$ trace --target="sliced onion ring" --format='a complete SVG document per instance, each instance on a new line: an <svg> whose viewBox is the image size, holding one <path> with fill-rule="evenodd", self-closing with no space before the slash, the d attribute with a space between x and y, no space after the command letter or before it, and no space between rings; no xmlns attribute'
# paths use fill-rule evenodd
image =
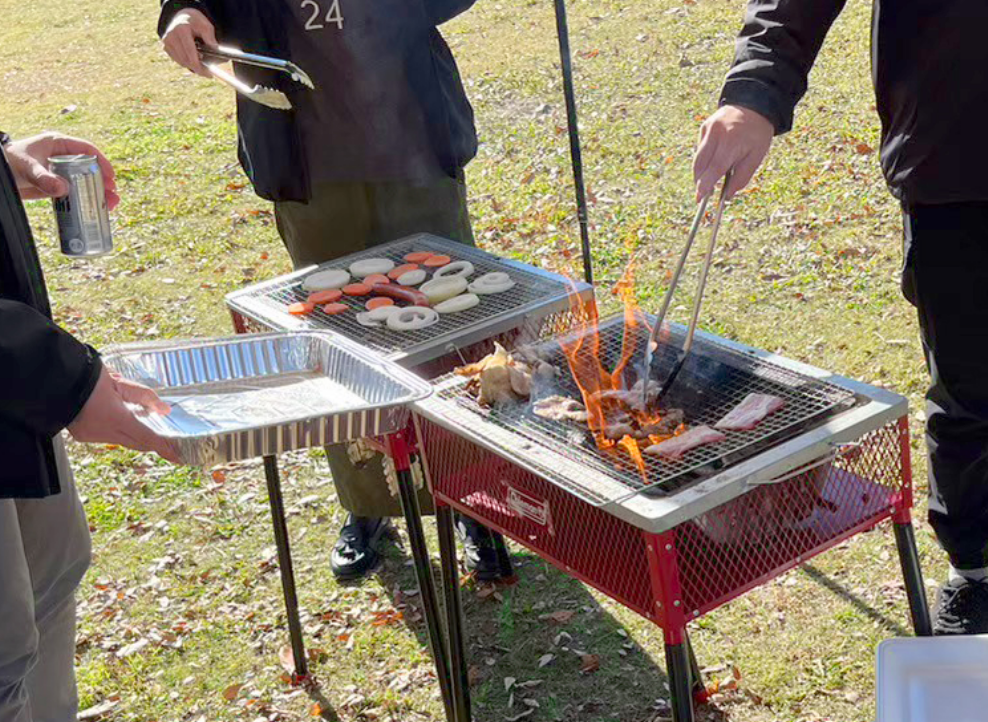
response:
<svg viewBox="0 0 988 722"><path fill-rule="evenodd" d="M460 294L467 290L468 283L465 278L459 276L455 276L451 278L435 278L422 285L419 290L427 296L431 305L435 305Z"/></svg>
<svg viewBox="0 0 988 722"><path fill-rule="evenodd" d="M433 275L433 279L461 277L465 278L471 275L475 269L473 264L468 261L457 261L446 265L437 269Z"/></svg>
<svg viewBox="0 0 988 722"><path fill-rule="evenodd" d="M372 258L356 261L350 265L349 270L352 275L359 278L364 278L370 275L379 274L385 274L394 269L395 265L393 261L385 258Z"/></svg>
<svg viewBox="0 0 988 722"><path fill-rule="evenodd" d="M421 269L415 269L407 272L398 277L397 282L400 285L412 287L422 283L427 277L427 272Z"/></svg>
<svg viewBox="0 0 988 722"><path fill-rule="evenodd" d="M424 329L439 321L439 313L432 308L414 306L401 309L387 318L387 327L396 331L412 331Z"/></svg>
<svg viewBox="0 0 988 722"><path fill-rule="evenodd" d="M360 325L371 328L380 327L385 324L390 316L402 310L395 306L389 305L356 314L355 318Z"/></svg>
<svg viewBox="0 0 988 722"><path fill-rule="evenodd" d="M346 270L340 269L326 269L328 270L318 271L306 277L302 283L303 288L308 291L318 291L336 289L341 288L349 283L351 276Z"/></svg>
<svg viewBox="0 0 988 722"><path fill-rule="evenodd" d="M449 314L462 312L470 309L476 306L480 303L480 299L478 295L471 293L456 296L438 304L433 308L441 314Z"/></svg>
<svg viewBox="0 0 988 722"><path fill-rule="evenodd" d="M506 273L500 272L493 272L480 277L469 284L469 291L476 294L483 295L489 295L506 291L513 287L515 283Z"/></svg>

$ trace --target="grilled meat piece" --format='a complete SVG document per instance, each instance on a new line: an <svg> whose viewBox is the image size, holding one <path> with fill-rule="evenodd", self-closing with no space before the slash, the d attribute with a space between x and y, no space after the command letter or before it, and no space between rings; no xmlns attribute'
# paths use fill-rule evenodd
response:
<svg viewBox="0 0 988 722"><path fill-rule="evenodd" d="M750 393L742 402L735 407L716 424L715 428L725 430L752 430L767 417L785 406L785 402L782 398L768 394Z"/></svg>
<svg viewBox="0 0 988 722"><path fill-rule="evenodd" d="M540 417L555 421L573 421L579 423L585 423L588 419L588 413L583 404L576 400L561 396L550 396L535 402L532 407L533 413Z"/></svg>
<svg viewBox="0 0 988 722"><path fill-rule="evenodd" d="M697 447L722 441L727 438L724 434L707 426L700 426L691 429L680 435L646 448L643 453L656 455L673 460L678 460L689 451Z"/></svg>

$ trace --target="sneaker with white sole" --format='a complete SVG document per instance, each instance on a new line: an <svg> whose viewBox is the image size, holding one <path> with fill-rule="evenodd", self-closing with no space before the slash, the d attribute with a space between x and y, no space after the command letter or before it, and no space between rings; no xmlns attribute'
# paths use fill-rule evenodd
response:
<svg viewBox="0 0 988 722"><path fill-rule="evenodd" d="M988 634L988 581L973 581L962 578L956 578L949 581L938 590L933 629L936 636Z"/></svg>

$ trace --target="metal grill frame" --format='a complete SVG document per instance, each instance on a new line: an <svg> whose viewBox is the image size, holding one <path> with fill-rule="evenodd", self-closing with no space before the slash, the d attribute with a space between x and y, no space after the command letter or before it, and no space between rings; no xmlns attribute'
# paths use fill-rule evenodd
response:
<svg viewBox="0 0 988 722"><path fill-rule="evenodd" d="M510 259L503 259L480 249L429 234L423 233L404 238L240 289L227 295L225 299L238 331L265 330L330 329L407 368L415 368L467 347L552 315L570 312L569 294L574 291L587 301L593 298L592 286ZM322 268L345 268L355 261L375 257L399 259L410 251L430 250L474 263L479 272L504 271L516 281L517 289L482 299L482 303L473 310L444 317L440 323L415 335L361 327L318 312L309 317L296 317L287 312L288 303L305 299L308 293L300 290L301 279Z"/></svg>
<svg viewBox="0 0 988 722"><path fill-rule="evenodd" d="M845 445L907 414L908 400L900 395L850 379L765 351L724 339L705 332L697 332L699 346L718 346L747 358L789 371L800 376L846 390L859 400L856 406L827 419L820 424L680 490L661 497L632 491L616 480L612 469L588 469L572 457L494 424L464 424L463 409L454 401L443 399L441 385L433 397L415 405L415 413L455 433L577 496L593 506L597 506L639 528L654 533L662 533L746 493L756 486L835 453ZM581 480L590 493L559 482L568 475Z"/></svg>

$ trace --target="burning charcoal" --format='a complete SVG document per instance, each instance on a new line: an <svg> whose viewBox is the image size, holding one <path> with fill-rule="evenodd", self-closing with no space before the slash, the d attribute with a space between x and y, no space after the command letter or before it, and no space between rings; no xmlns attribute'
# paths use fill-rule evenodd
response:
<svg viewBox="0 0 988 722"><path fill-rule="evenodd" d="M608 439L617 441L627 436L633 436L636 432L633 420L628 415L619 415L614 418L609 419L603 430L604 436Z"/></svg>
<svg viewBox="0 0 988 722"><path fill-rule="evenodd" d="M533 413L540 417L555 421L573 421L579 423L586 423L588 419L588 414L583 404L576 400L560 396L551 396L534 403L532 407Z"/></svg>

